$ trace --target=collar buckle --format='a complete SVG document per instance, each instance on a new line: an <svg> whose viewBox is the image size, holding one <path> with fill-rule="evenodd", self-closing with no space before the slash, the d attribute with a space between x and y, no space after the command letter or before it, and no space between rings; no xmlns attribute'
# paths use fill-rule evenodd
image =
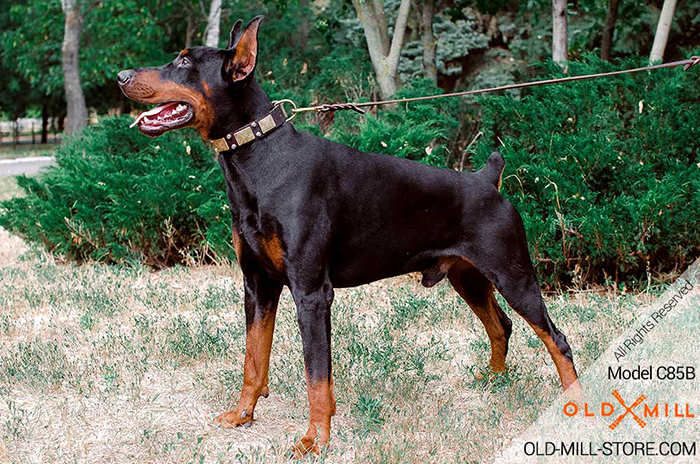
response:
<svg viewBox="0 0 700 464"><path fill-rule="evenodd" d="M284 115L286 119L286 122L290 122L293 118L294 119L297 113L297 106L292 100L288 99L283 99L281 100L273 101L273 105L278 106L280 106ZM287 103L291 105L292 107L292 115L288 116L286 111L284 108L284 104Z"/></svg>

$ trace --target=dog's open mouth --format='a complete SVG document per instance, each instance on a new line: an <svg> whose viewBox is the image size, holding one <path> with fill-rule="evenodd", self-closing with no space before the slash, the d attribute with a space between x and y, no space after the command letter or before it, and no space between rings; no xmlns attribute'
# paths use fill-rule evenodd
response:
<svg viewBox="0 0 700 464"><path fill-rule="evenodd" d="M159 135L169 130L176 129L184 126L191 121L194 115L192 108L188 103L175 101L161 104L149 110L142 112L135 120L130 127L138 126L139 130L146 135L153 136Z"/></svg>

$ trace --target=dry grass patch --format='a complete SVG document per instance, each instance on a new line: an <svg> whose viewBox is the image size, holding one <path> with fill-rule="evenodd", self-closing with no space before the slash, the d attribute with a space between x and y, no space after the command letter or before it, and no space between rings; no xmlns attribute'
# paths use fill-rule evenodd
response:
<svg viewBox="0 0 700 464"><path fill-rule="evenodd" d="M271 362L269 399L260 399L253 427L226 431L212 426L211 419L236 401L242 380L244 326L242 278L238 270L221 267L175 268L156 273L144 268L56 265L49 256L26 249L22 242L0 232L0 461L61 463L188 462L285 462L288 448L306 429L307 409L301 345L292 298L285 290L280 305ZM506 375L479 380L491 353L482 325L445 282L430 290L422 288L413 277L403 277L354 289L337 290L333 313L333 349L337 407L330 452L318 462L485 462L517 432L525 429L559 390L555 370L542 345L523 321L507 309L515 323ZM583 294L553 298L548 302L554 320L569 337L580 369L591 363L633 316L634 299Z"/></svg>
<svg viewBox="0 0 700 464"><path fill-rule="evenodd" d="M20 189L14 176L0 176L0 201L7 200L16 197L21 196L23 192Z"/></svg>

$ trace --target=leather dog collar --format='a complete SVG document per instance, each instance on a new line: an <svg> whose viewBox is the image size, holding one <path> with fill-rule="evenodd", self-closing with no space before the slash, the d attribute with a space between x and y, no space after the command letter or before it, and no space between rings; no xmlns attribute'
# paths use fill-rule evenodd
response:
<svg viewBox="0 0 700 464"><path fill-rule="evenodd" d="M281 104L276 104L273 108L267 115L260 119L254 121L228 134L221 138L211 140L214 150L218 153L235 149L246 144L262 138L274 130L282 125L288 120L285 112Z"/></svg>

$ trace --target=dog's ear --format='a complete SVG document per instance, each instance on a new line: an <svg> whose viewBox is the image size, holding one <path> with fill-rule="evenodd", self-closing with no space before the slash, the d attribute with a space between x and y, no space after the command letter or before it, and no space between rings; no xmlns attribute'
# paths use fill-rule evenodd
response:
<svg viewBox="0 0 700 464"><path fill-rule="evenodd" d="M227 49L233 49L240 38L241 34L242 20L238 19L233 26L230 32L230 36L228 44Z"/></svg>
<svg viewBox="0 0 700 464"><path fill-rule="evenodd" d="M227 50L227 56L224 62L222 71L224 79L230 82L237 82L246 78L252 74L257 63L258 45L257 37L259 25L264 17L259 15L248 24L233 48Z"/></svg>

